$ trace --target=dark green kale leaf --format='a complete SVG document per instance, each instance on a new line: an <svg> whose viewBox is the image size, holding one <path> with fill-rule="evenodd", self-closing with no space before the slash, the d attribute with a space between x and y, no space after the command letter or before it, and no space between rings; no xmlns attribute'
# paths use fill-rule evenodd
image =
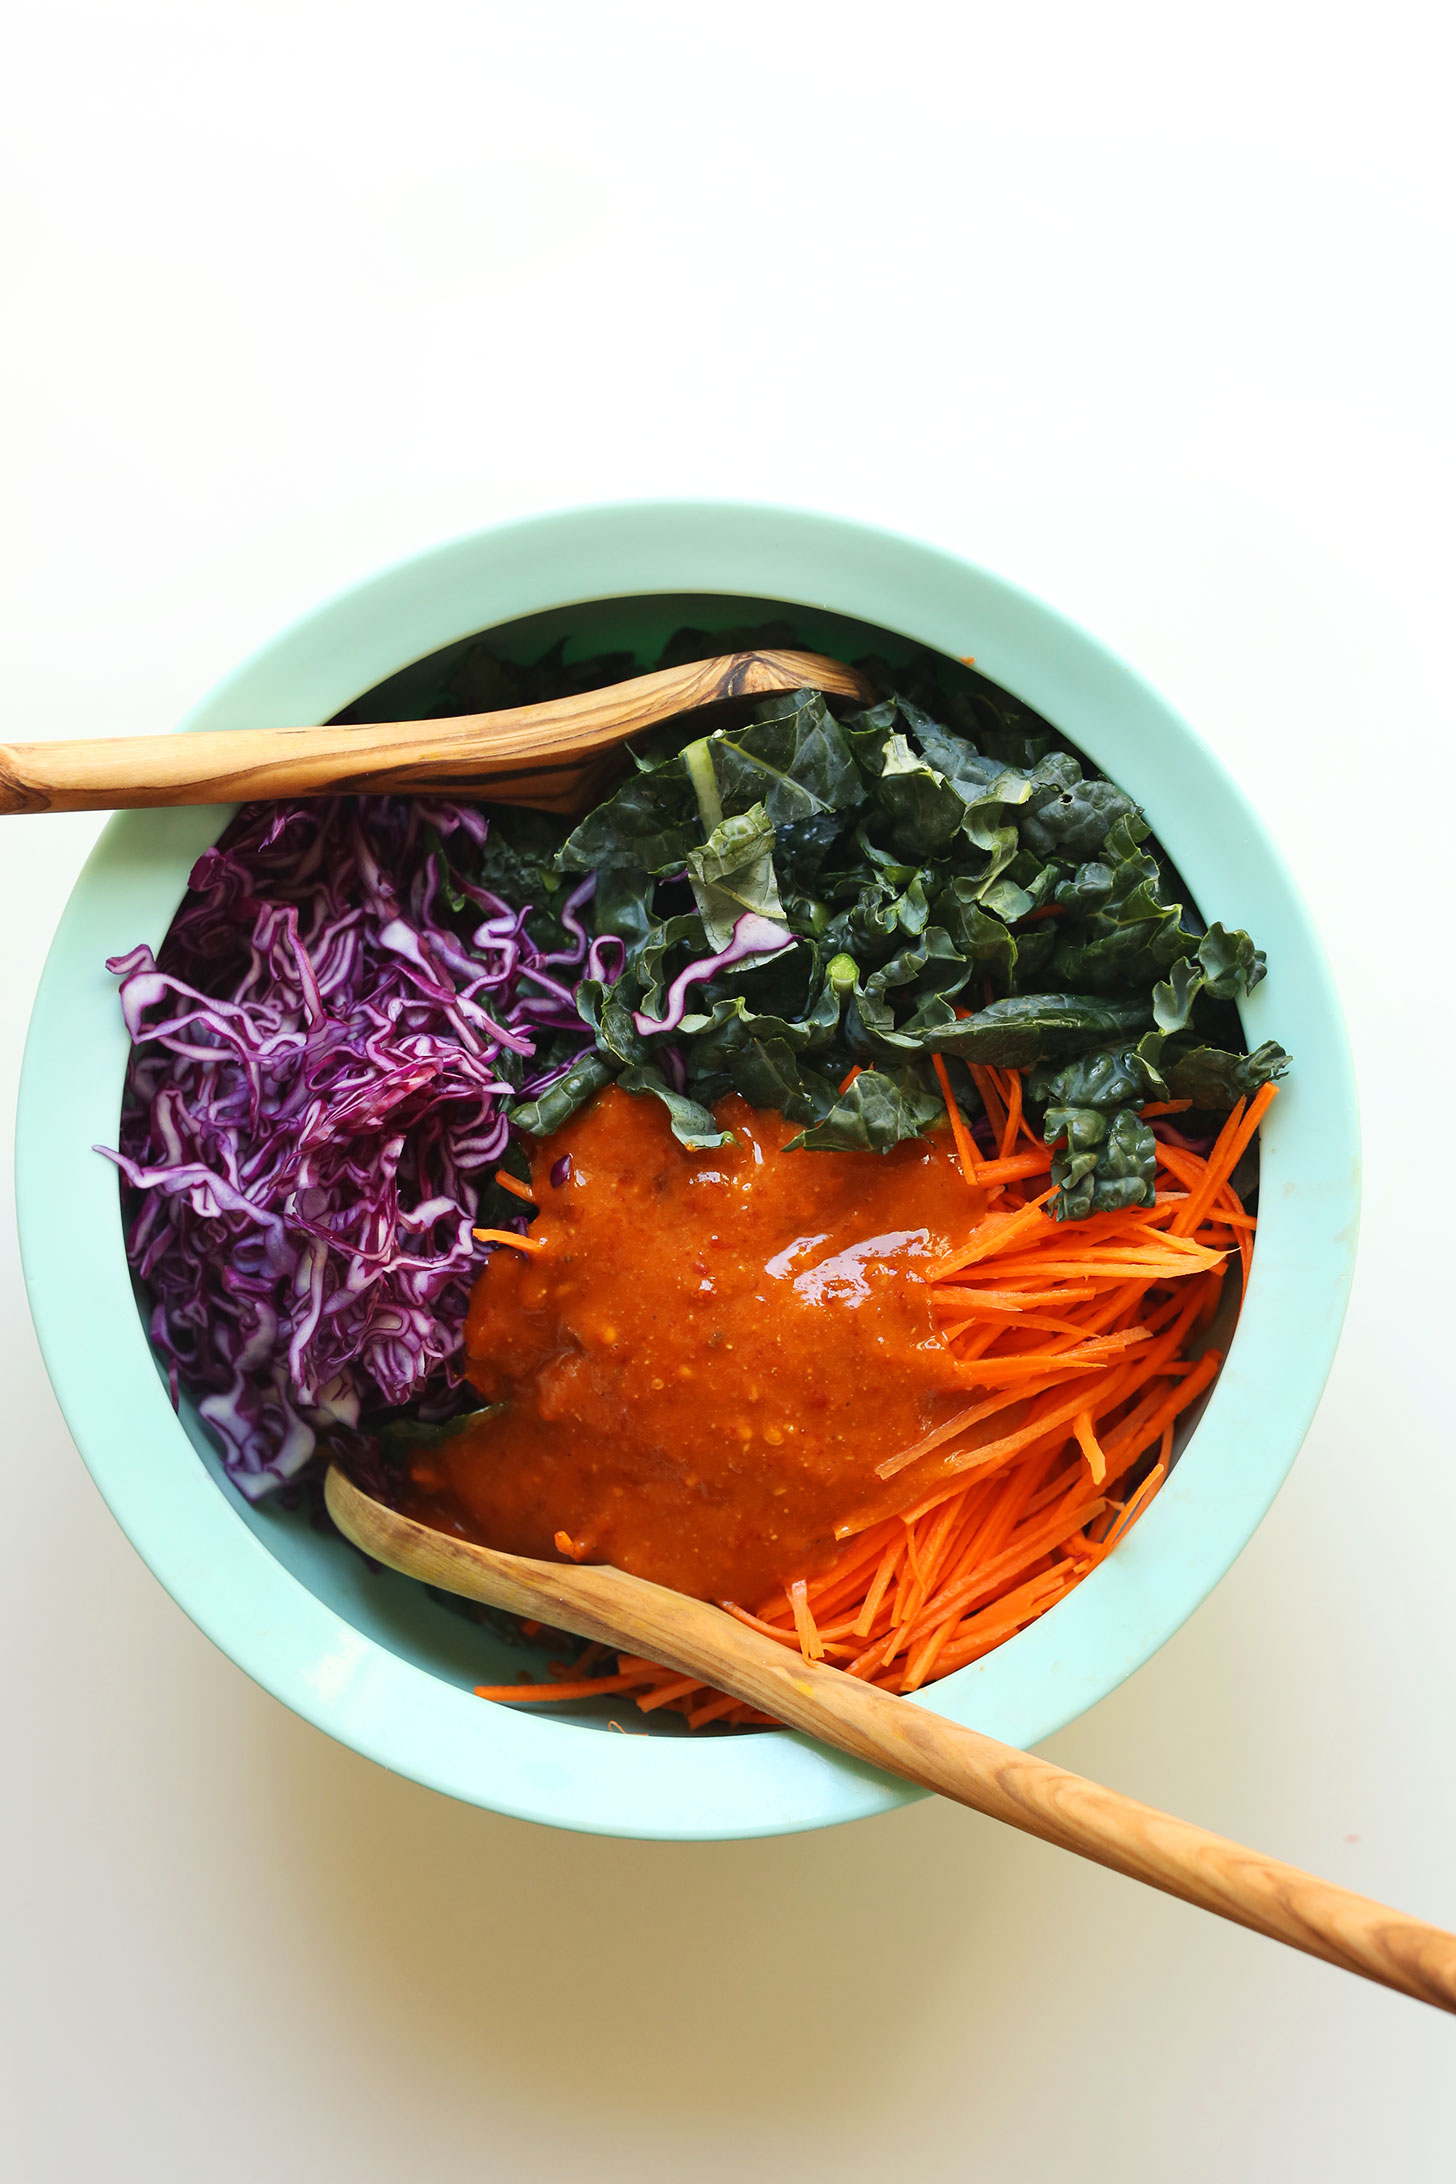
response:
<svg viewBox="0 0 1456 2184"><path fill-rule="evenodd" d="M994 985L1007 992L1012 986L1025 937L1014 935L1007 923L983 906L977 898L977 883L963 875L953 878L935 898L931 908L936 919L976 973L990 976Z"/></svg>
<svg viewBox="0 0 1456 2184"><path fill-rule="evenodd" d="M1240 1098L1248 1098L1265 1083L1280 1078L1290 1065L1291 1058L1279 1044L1269 1040L1251 1053L1236 1053L1203 1045L1164 1057L1162 1068L1171 1098L1190 1100L1194 1107L1223 1111L1231 1109Z"/></svg>
<svg viewBox="0 0 1456 2184"><path fill-rule="evenodd" d="M804 1062L801 1054L785 1039L751 1034L738 1041L729 1055L728 1070L733 1089L757 1109L775 1108L790 1120L805 1124L815 1122L830 1112L836 1098L832 1081Z"/></svg>
<svg viewBox="0 0 1456 2184"><path fill-rule="evenodd" d="M1246 934L1208 927L1184 903L1140 812L1019 701L974 674L938 691L929 654L895 674L874 665L884 697L866 710L838 709L814 692L763 701L746 721L693 738L689 726L656 732L636 752L636 772L577 827L557 857L558 876L595 871L594 927L621 938L626 964L615 984L583 979L576 998L606 1075L665 1101L683 1143L718 1142L709 1107L731 1089L793 1118L805 1149L883 1148L921 1130L941 1109L927 1064L932 1054L1031 1070L1026 1098L1055 1148L1060 1213L1142 1202L1151 1188L1153 1140L1138 1108L1166 1095L1223 1105L1288 1063L1280 1048L1238 1055L1233 1007L1263 976L1264 960ZM750 910L789 931L799 945L701 978L674 1030L656 1032L674 979L727 946L738 918ZM527 868L535 841L514 850L545 914L547 873ZM569 1078L530 1106L557 1113L573 1099ZM685 635L685 659L722 649L710 632ZM842 1096L833 1089L855 1062L862 1070Z"/></svg>
<svg viewBox="0 0 1456 2184"><path fill-rule="evenodd" d="M1218 1000L1232 1000L1248 996L1266 975L1267 960L1263 952L1255 947L1247 932L1240 930L1230 932L1215 921L1199 939L1198 956L1208 993Z"/></svg>
<svg viewBox="0 0 1456 2184"><path fill-rule="evenodd" d="M1079 760L1066 753L1054 753L1040 760L1030 775L1031 791L1020 829L1023 843L1034 856L1067 860L1095 858L1115 824L1138 816L1132 800L1113 784L1100 778L1084 779Z"/></svg>
<svg viewBox="0 0 1456 2184"><path fill-rule="evenodd" d="M863 801L864 787L842 729L820 693L806 690L788 693L760 704L746 726L719 730L702 742L710 762L722 815L729 818L761 804L774 828L793 826L850 810Z"/></svg>
<svg viewBox="0 0 1456 2184"><path fill-rule="evenodd" d="M692 782L680 758L675 757L643 768L582 820L559 851L560 868L566 872L590 872L615 867L631 867L655 875L682 870L690 850L702 842L697 799Z"/></svg>
<svg viewBox="0 0 1456 2184"><path fill-rule="evenodd" d="M1059 1219L1081 1219L1094 1212L1110 1212L1153 1203L1157 1144L1152 1131L1133 1108L1116 1109L1109 1114L1092 1107L1048 1108L1045 1127L1048 1140L1066 1138L1066 1150L1054 1154L1051 1176L1060 1189L1055 1211Z"/></svg>
<svg viewBox="0 0 1456 2184"><path fill-rule="evenodd" d="M589 1051L574 1061L564 1075L534 1099L516 1103L510 1110L510 1120L517 1128L534 1136L549 1136L557 1130L599 1090L611 1081L615 1072L600 1054Z"/></svg>
<svg viewBox="0 0 1456 2184"><path fill-rule="evenodd" d="M875 792L878 803L892 823L894 845L903 860L920 863L945 850L960 832L967 816L967 803L950 783L914 751L903 735L893 733L886 741Z"/></svg>
<svg viewBox="0 0 1456 2184"><path fill-rule="evenodd" d="M734 1141L732 1132L720 1130L707 1107L670 1087L660 1071L648 1065L634 1065L620 1071L617 1081L626 1092L655 1095L667 1109L674 1136L687 1150L696 1151L716 1149Z"/></svg>
<svg viewBox="0 0 1456 2184"><path fill-rule="evenodd" d="M1087 1212L1120 1210L1135 1204L1153 1205L1156 1140L1138 1112L1145 1101L1166 1099L1169 1092L1155 1062L1162 1036L1154 1031L1137 1045L1106 1048L1083 1056L1054 1070L1044 1067L1031 1072L1026 1087L1029 1101L1044 1108L1043 1137L1050 1146L1065 1145L1053 1156L1053 1178L1060 1187L1056 1210L1058 1218L1078 1218Z"/></svg>
<svg viewBox="0 0 1456 2184"><path fill-rule="evenodd" d="M939 1050L992 1066L1026 1068L1049 1057L1075 1054L1151 1027L1151 1004L1138 1000L1117 1000L1094 996L1052 992L1010 997L993 1003L937 1035L934 1044Z"/></svg>
<svg viewBox="0 0 1456 2184"><path fill-rule="evenodd" d="M986 755L965 737L941 726L930 714L901 698L897 708L902 723L925 758L957 791L967 805L984 797L1007 769L1004 761Z"/></svg>
<svg viewBox="0 0 1456 2184"><path fill-rule="evenodd" d="M781 922L784 914L775 871L775 830L763 804L755 804L743 813L725 818L713 831L705 846L688 851L687 868L709 945L716 953L728 945L739 917L751 911Z"/></svg>
<svg viewBox="0 0 1456 2184"><path fill-rule="evenodd" d="M1196 960L1186 956L1170 964L1167 980L1153 988L1154 1013L1160 1030L1171 1035L1186 1028L1199 995L1205 992L1214 1000L1229 1001L1246 996L1265 974L1265 958L1243 931L1228 932L1221 924L1214 924L1198 938Z"/></svg>
<svg viewBox="0 0 1456 2184"><path fill-rule="evenodd" d="M1043 1067L1032 1072L1027 1081L1028 1097L1050 1108L1094 1108L1106 1111L1169 1098L1169 1092L1153 1058L1140 1046L1122 1046L1089 1053L1054 1070Z"/></svg>
<svg viewBox="0 0 1456 2184"><path fill-rule="evenodd" d="M861 1071L820 1121L799 1133L786 1148L822 1151L863 1150L886 1152L904 1139L922 1134L924 1127L945 1112L939 1092L929 1092L922 1077L914 1070L886 1071L876 1068Z"/></svg>

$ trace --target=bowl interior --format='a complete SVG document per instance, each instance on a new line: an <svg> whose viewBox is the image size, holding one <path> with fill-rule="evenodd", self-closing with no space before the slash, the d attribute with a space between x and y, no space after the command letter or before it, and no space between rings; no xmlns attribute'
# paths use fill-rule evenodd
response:
<svg viewBox="0 0 1456 2184"><path fill-rule="evenodd" d="M286 1492L251 1504L226 1477L216 1444L185 1395L178 1408L181 1421L213 1480L257 1540L300 1582L353 1628L417 1668L468 1692L475 1684L511 1681L525 1672L542 1681L550 1650L503 1633L497 1620L370 1564ZM789 624L799 646L848 659L874 654L900 665L915 649L910 639L875 625L789 601L707 594L661 594L584 601L481 629L404 666L340 708L354 719L416 719L435 701L442 680L473 643L484 639L499 656L521 664L534 662L560 643L568 661L611 651L631 652L645 672L670 636L685 627L715 632L779 621ZM691 1735L681 1717L664 1709L642 1716L630 1704L605 1698L576 1705L557 1705L535 1717L547 1732L583 1728L603 1732L621 1728L668 1739ZM1180 1449L1204 1407L1200 1402L1181 1425ZM953 678L961 663L947 660L945 673ZM138 1295L139 1314L145 1326L147 1304ZM731 1736L745 1732L710 1730L702 1734ZM217 832L230 814L217 814Z"/></svg>
<svg viewBox="0 0 1456 2184"><path fill-rule="evenodd" d="M1306 913L1256 815L1192 731L1129 670L1050 609L952 555L835 519L727 504L666 504L567 512L478 534L385 573L319 610L265 648L200 708L189 727L251 726L330 717L370 692L376 717L405 716L447 652L479 633L523 661L565 636L576 651L626 647L647 661L680 625L730 626L784 614L807 644L841 655L925 645L953 661L972 651L982 672L1038 711L1140 802L1196 901L1267 948L1272 973L1241 1011L1249 1043L1277 1036L1296 1063L1262 1133L1260 1233L1250 1288L1223 1373L1168 1485L1116 1551L1035 1626L915 1700L1021 1746L1037 1742L1103 1696L1164 1642L1230 1566L1276 1493L1306 1430L1332 1357L1352 1272L1358 1199L1358 1136L1353 1081L1337 1003ZM126 1270L115 1171L90 1149L114 1141L128 1048L105 958L164 935L195 859L228 817L215 810L120 814L106 829L64 915L39 990L24 1064L17 1130L17 1202L28 1293L50 1375L84 1460L139 1552L194 1621L265 1687L350 1746L417 1780L503 1812L596 1831L674 1838L757 1834L824 1825L886 1809L911 1792L788 1733L706 1736L599 1704L571 1715L481 1704L469 1686L512 1677L524 1658L491 1632L393 1576L374 1575L348 1547L277 1505L249 1508L229 1485L196 1417L172 1413Z"/></svg>

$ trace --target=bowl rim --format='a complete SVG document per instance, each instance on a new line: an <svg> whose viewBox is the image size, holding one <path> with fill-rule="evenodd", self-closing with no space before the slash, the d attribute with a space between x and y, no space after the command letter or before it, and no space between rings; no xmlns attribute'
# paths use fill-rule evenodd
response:
<svg viewBox="0 0 1456 2184"><path fill-rule="evenodd" d="M264 644L195 708L178 731L328 717L362 691L443 645L535 612L628 595L697 593L780 599L873 622L957 657L971 649L982 671L1049 717L1142 804L1197 899L1256 934L1275 970L1242 1011L1251 1041L1278 1033L1296 1065L1264 1128L1260 1234L1245 1308L1212 1397L1169 1482L1116 1552L1040 1621L982 1661L916 1695L915 1702L1019 1746L1035 1745L1106 1695L1168 1639L1231 1566L1282 1485L1312 1418L1334 1354L1353 1273L1361 1170L1355 1081L1336 992L1306 908L1260 820L1212 752L1151 687L1055 608L944 548L842 517L757 502L679 500L603 503L511 520L430 549L349 587ZM130 1291L113 1169L89 1148L113 1140L127 1044L105 958L166 930L194 858L226 820L217 810L117 814L106 826L67 903L42 974L23 1060L16 1128L17 1215L27 1291L47 1369L82 1458L135 1549L190 1618L255 1681L349 1747L422 1784L505 1814L590 1832L668 1839L709 1839L796 1831L872 1815L921 1793L787 1731L733 1739L617 1737L482 1701L392 1653L322 1602L255 1538L206 1470L167 1400ZM69 1238L107 1239L78 1267Z"/></svg>

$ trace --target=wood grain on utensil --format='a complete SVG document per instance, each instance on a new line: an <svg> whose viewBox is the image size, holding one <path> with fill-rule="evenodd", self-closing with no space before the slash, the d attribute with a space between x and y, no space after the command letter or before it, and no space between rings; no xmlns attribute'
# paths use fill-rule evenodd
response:
<svg viewBox="0 0 1456 2184"><path fill-rule="evenodd" d="M713 1606L609 1567L556 1564L495 1552L421 1526L366 1495L334 1467L325 1481L328 1506L341 1531L377 1560L414 1578L703 1679L793 1727L856 1758L1264 1935L1439 2008L1456 2012L1456 1936L1146 1805L822 1664L812 1663Z"/></svg>
<svg viewBox="0 0 1456 2184"><path fill-rule="evenodd" d="M423 721L229 730L168 735L0 745L0 814L212 804L317 796L340 792L452 794L569 813L591 799L611 770L613 751L632 736L705 706L808 687L864 702L874 695L861 675L841 663L809 653L755 651L662 670L596 691L492 713Z"/></svg>

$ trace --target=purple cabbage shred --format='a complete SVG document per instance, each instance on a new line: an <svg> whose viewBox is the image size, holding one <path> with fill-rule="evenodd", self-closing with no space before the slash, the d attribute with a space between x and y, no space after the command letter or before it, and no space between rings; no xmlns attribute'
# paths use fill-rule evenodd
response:
<svg viewBox="0 0 1456 2184"><path fill-rule="evenodd" d="M546 955L531 940L526 909L453 876L470 908L452 911L441 892L439 842L483 845L488 821L473 807L385 797L245 807L199 863L157 960L145 944L111 961L134 1052L115 1161L123 1174L127 1259L152 1300L150 1333L173 1388L193 1393L236 1485L255 1499L302 1472L331 1431L348 1440L375 1417L409 1404L419 1418L446 1418L460 1403L459 1351L469 1290L487 1251L471 1237L480 1194L508 1145L507 1103L560 1073L525 1074L541 1036L589 1032L575 1012L573 986L609 944L590 941L578 915L595 886L588 878L556 912L569 945Z"/></svg>

